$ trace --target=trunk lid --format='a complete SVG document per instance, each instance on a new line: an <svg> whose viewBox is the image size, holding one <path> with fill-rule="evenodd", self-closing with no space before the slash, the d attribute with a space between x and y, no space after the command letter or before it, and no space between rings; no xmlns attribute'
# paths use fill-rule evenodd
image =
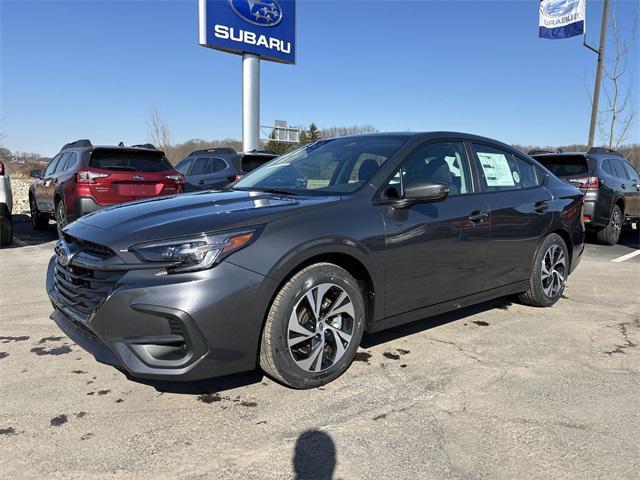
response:
<svg viewBox="0 0 640 480"><path fill-rule="evenodd" d="M179 193L180 185L176 179L167 177L178 175L161 151L134 149L108 149L100 148L93 151L86 170L94 174L96 178L90 183L90 190L98 204L105 205L120 203L163 195L169 195Z"/></svg>

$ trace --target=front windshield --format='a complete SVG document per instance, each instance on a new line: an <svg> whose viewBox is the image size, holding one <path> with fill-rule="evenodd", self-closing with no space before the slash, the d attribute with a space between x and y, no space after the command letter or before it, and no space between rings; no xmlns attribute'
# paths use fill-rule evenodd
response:
<svg viewBox="0 0 640 480"><path fill-rule="evenodd" d="M232 187L237 190L281 191L294 194L341 194L354 192L369 181L388 158L395 154L408 138L393 136L363 136L322 140L297 149L274 160L249 174Z"/></svg>

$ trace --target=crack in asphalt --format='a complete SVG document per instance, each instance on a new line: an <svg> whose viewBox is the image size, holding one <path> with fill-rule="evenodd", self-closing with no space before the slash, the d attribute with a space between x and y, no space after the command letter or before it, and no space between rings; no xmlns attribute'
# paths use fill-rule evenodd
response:
<svg viewBox="0 0 640 480"><path fill-rule="evenodd" d="M435 342L454 346L457 350L464 354L465 356L474 360L478 362L479 363L485 363L481 359L471 354L466 351L455 342L438 339L431 337L426 337L428 341L429 340Z"/></svg>
<svg viewBox="0 0 640 480"><path fill-rule="evenodd" d="M617 325L624 340L624 344L615 345L615 348L613 350L602 352L609 356L616 354L626 354L625 350L629 348L634 348L639 345L630 340L628 329L629 326L634 326L640 329L640 319L637 319L632 322L624 322Z"/></svg>

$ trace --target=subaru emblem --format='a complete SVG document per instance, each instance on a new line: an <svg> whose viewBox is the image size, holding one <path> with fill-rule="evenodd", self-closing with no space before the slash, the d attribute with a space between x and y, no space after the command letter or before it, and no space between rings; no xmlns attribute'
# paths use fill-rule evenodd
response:
<svg viewBox="0 0 640 480"><path fill-rule="evenodd" d="M74 254L63 240L60 240L56 245L54 251L56 255L58 264L62 266L68 266L71 262L73 258Z"/></svg>
<svg viewBox="0 0 640 480"><path fill-rule="evenodd" d="M134 177L133 175L133 180L138 181L142 181L145 179L142 176L136 175Z"/></svg>
<svg viewBox="0 0 640 480"><path fill-rule="evenodd" d="M229 0L229 4L233 10L239 17L248 22L255 25L265 27L273 27L279 24L282 20L282 9L276 0Z"/></svg>

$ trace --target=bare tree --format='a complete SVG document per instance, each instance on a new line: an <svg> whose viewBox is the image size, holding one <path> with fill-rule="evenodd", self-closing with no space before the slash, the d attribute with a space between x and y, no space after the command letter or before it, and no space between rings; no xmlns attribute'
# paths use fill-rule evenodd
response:
<svg viewBox="0 0 640 480"><path fill-rule="evenodd" d="M599 126L601 141L611 149L618 149L627 139L636 114L636 100L634 94L632 72L629 71L628 58L630 47L630 42L623 39L618 28L615 13L611 16L611 23L615 46L614 57L605 67L603 75L604 76L603 89L606 99L606 108L599 112ZM635 28L631 39L635 39Z"/></svg>
<svg viewBox="0 0 640 480"><path fill-rule="evenodd" d="M172 157L172 152L169 127L167 121L162 116L160 111L154 103L150 108L146 122L148 130L148 140L159 149L163 150L169 159L173 161Z"/></svg>

